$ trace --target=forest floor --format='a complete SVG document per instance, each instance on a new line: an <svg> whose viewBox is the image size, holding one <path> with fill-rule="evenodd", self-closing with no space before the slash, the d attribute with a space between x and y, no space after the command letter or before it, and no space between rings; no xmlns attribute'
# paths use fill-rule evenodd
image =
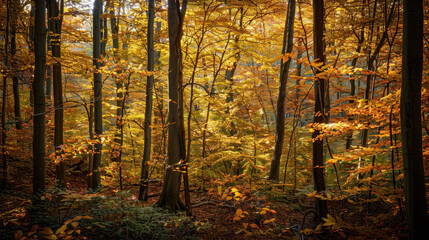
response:
<svg viewBox="0 0 429 240"><path fill-rule="evenodd" d="M156 225L145 224L157 229L147 229L151 234L137 237L129 232L138 227L140 219L131 217L137 208L153 206L157 202L158 196L150 197L146 203L137 200L138 186L127 186L122 192L112 188L104 188L102 192L97 194L96 207L90 207L89 198L83 181L68 183L74 190L69 192L70 197L51 194L45 196L50 202L49 214L54 218L56 214L61 215L61 209L73 198L70 207L57 224L50 224L48 228L43 228L43 224L31 219L30 184L16 185L8 191L0 194L0 230L0 239L30 239L34 238L55 239L407 239L406 224L395 209L383 202L372 202L371 211L368 211L368 203L357 204L349 200L328 202L330 215L323 224L325 226L317 228L314 224L313 198L299 192L295 193L269 190L261 191L247 189L241 185L218 188L211 188L207 190L195 189L191 192L192 215L187 217L185 213L171 214ZM151 184L149 195L154 195L161 192L161 183ZM164 218L152 211L148 222ZM121 215L111 210L106 213L103 208L121 209ZM89 223L84 222L95 218L101 221ZM169 235L158 235L167 228ZM82 204L73 205L82 200ZM84 232L90 230L90 235Z"/></svg>

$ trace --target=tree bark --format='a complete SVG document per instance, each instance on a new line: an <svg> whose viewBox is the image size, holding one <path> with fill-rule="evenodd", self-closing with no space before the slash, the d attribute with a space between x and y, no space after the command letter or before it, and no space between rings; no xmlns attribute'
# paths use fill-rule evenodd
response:
<svg viewBox="0 0 429 240"><path fill-rule="evenodd" d="M324 163L323 140L319 129L317 125L325 123L326 116L325 107L325 95L326 79L316 75L321 73L320 69L316 69L315 83L314 88L315 96L315 100L314 123L316 128L312 135L313 141L313 169L314 189L319 194L323 193L326 189L325 187L324 168L323 169ZM314 59L318 59L318 62L325 64L324 43L324 0L313 0L313 37ZM328 210L326 201L316 197L315 202L315 209L318 214L319 222L322 218L326 218Z"/></svg>
<svg viewBox="0 0 429 240"><path fill-rule="evenodd" d="M2 163L3 163L2 168L2 182L0 188L0 190L5 190L6 188L8 174L7 167L6 141L6 112L7 90L7 79L10 73L10 64L8 56L9 56L9 38L10 8L10 4L9 0L7 0L6 5L7 16L6 17L6 29L5 38L4 51L5 55L4 59L5 69L6 74L3 77L2 102L1 125L1 141Z"/></svg>
<svg viewBox="0 0 429 240"><path fill-rule="evenodd" d="M61 157L63 152L62 148L63 142L63 121L64 123L63 114L64 110L63 109L62 77L61 54L61 38L62 16L64 5L64 1L57 2L56 0L49 0L48 11L49 21L49 28L53 35L52 35L50 43L51 44L52 56L54 59L52 70L54 93L55 122L54 139L54 144L57 160L59 160L56 165L57 177L57 183L60 188L66 188L65 160Z"/></svg>
<svg viewBox="0 0 429 240"><path fill-rule="evenodd" d="M113 77L116 85L116 116L117 114L116 123L116 129L113 146L112 153L113 154L112 161L120 163L121 161L121 136L120 131L121 133L122 115L121 117L122 111L122 101L124 96L123 91L123 79L120 78L121 70L116 71L117 76ZM118 54L119 50L119 36L118 38L119 29L118 20L115 15L114 5L112 1L109 1L108 4L110 19L113 47L113 51L114 59L115 63L119 63L119 58Z"/></svg>
<svg viewBox="0 0 429 240"><path fill-rule="evenodd" d="M101 175L100 170L102 151L101 135L103 130L102 125L102 80L100 70L101 62L101 20L100 16L102 11L102 4L101 0L94 0L93 23L93 56L94 76L94 122L95 138L96 142L94 145L93 166L92 167L92 188L95 190L101 187Z"/></svg>
<svg viewBox="0 0 429 240"><path fill-rule="evenodd" d="M158 206L165 208L171 211L183 210L184 206L179 197L179 192L181 179L182 163L186 158L185 134L184 130L183 111L183 90L182 81L183 83L181 41L183 33L183 22L187 5L187 0L184 0L181 5L180 0L168 0L168 21L169 43L169 61L168 84L169 103L168 107L169 111L168 116L168 155L165 178L162 193L157 203Z"/></svg>
<svg viewBox="0 0 429 240"><path fill-rule="evenodd" d="M285 108L286 90L290 64L291 62L291 58L288 58L286 62L281 61L280 70L280 79L279 94L277 103L276 126L276 139L275 148L270 170L269 179L277 182L279 181L280 161L282 153L284 140L285 122ZM295 20L295 9L296 7L295 0L289 0L288 5L287 18L286 16L283 44L282 54L291 53L293 48L294 18Z"/></svg>
<svg viewBox="0 0 429 240"><path fill-rule="evenodd" d="M404 0L403 25L404 23L403 42L402 67L402 87L400 108L402 136L402 144L404 168L405 186L406 208L410 239L429 239L429 222L427 210L424 173L422 149L421 100L422 77L423 63L423 4L422 0Z"/></svg>
<svg viewBox="0 0 429 240"><path fill-rule="evenodd" d="M33 86L34 102L33 133L33 193L41 193L45 188L46 167L45 156L45 92L44 94L45 86L46 51L46 33L45 4L45 0L35 0L35 14L34 37L35 65Z"/></svg>
<svg viewBox="0 0 429 240"><path fill-rule="evenodd" d="M14 57L16 53L16 21L14 20L12 21L11 34L11 48L10 50L12 58L12 68L14 69L14 73L12 76L13 85L14 107L14 114L16 123L15 124L16 129L22 129L21 111L20 106L19 84L19 79L17 73L16 65Z"/></svg>
<svg viewBox="0 0 429 240"><path fill-rule="evenodd" d="M148 162L149 162L151 155L151 142L152 138L151 133L152 116L153 100L154 75L153 73L147 77L146 94L145 120L144 125L144 150L141 173L141 179L139 195L139 200L147 201L148 188L149 168ZM148 0L148 23L147 44L148 50L147 54L148 58L148 66L147 68L150 73L154 71L155 58L154 57L155 52L154 47L154 29L155 7L155 0Z"/></svg>

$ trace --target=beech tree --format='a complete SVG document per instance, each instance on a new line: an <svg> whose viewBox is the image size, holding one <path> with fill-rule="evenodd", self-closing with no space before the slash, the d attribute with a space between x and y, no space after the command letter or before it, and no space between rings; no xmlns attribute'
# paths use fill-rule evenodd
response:
<svg viewBox="0 0 429 240"><path fill-rule="evenodd" d="M89 169L92 169L91 176L91 188L96 189L100 187L101 183L101 176L100 169L102 149L101 135L103 131L102 120L102 77L100 72L101 62L101 24L102 0L94 0L93 19L93 60L94 72L93 77L94 81L93 85L94 97L94 124L95 138L96 142L94 145L94 152L92 164Z"/></svg>
<svg viewBox="0 0 429 240"><path fill-rule="evenodd" d="M46 23L45 12L46 7L45 0L35 0L35 10L34 41L35 63L34 78L33 82L34 104L33 129L33 193L41 193L45 188L46 167L45 156L45 114L46 116L45 107L45 84L46 52Z"/></svg>
<svg viewBox="0 0 429 240"><path fill-rule="evenodd" d="M188 2L189 1L185 0L181 3L180 0L168 0L168 25L169 47L169 54L168 89L169 104L168 102L168 160L166 166L166 170L162 192L157 204L158 206L163 207L172 211L183 210L185 207L180 199L179 194L181 179L182 164L186 157L185 137L183 113L183 88L182 84L183 80L182 63L181 40L183 33L183 23Z"/></svg>
<svg viewBox="0 0 429 240"><path fill-rule="evenodd" d="M425 183L422 149L422 126L421 103L422 78L423 60L423 0L418 0L414 1L410 0L405 0L403 14L404 29L403 38L402 73L401 110L401 124L402 148L404 165L405 185L406 210L410 235L410 239L428 239L429 235L429 222L427 210Z"/></svg>
<svg viewBox="0 0 429 240"><path fill-rule="evenodd" d="M322 72L320 68L315 70L314 89L315 98L314 117L314 123L316 126L312 135L313 145L313 172L314 190L319 194L323 193L326 189L325 184L324 169L323 137L321 134L320 125L326 122L327 114L325 111L325 101L326 81L325 76L320 75ZM313 0L313 45L314 59L323 65L325 62L324 35L324 0ZM326 218L328 212L327 205L327 201L316 196L315 207L320 222L322 218Z"/></svg>
<svg viewBox="0 0 429 240"><path fill-rule="evenodd" d="M9 36L10 14L10 4L9 0L7 0L6 5L6 29L4 49L5 59L4 58L5 65L5 69L3 70L5 73L3 77L2 101L1 122L1 127L2 135L1 133L2 165L2 180L0 190L6 189L7 179L8 176L7 171L7 166L6 143L6 111L7 83L7 79L9 75L10 68L9 51Z"/></svg>
<svg viewBox="0 0 429 240"><path fill-rule="evenodd" d="M54 96L55 119L54 142L57 160L58 161L56 166L58 185L61 187L66 187L65 163L61 156L63 152L63 135L64 109L63 102L62 79L61 47L61 32L64 7L64 1L48 0L48 23L50 34L51 34L50 41L52 52L52 56L54 61L52 69Z"/></svg>
<svg viewBox="0 0 429 240"><path fill-rule="evenodd" d="M151 75L147 76L146 95L145 119L144 126L144 150L142 164L140 185L139 196L139 200L147 200L149 170L148 162L149 162L151 155L151 150L152 136L151 132L152 116L153 97L154 77L153 72ZM154 30L155 8L155 0L148 0L148 17L147 50L147 69L150 73L154 71L155 60L154 39Z"/></svg>
<svg viewBox="0 0 429 240"><path fill-rule="evenodd" d="M277 182L279 181L279 177L280 163L282 152L284 140L285 118L285 109L286 89L289 72L290 62L291 64L291 58L287 56L287 59L282 58L280 67L279 92L277 104L276 125L276 140L274 152L270 170L269 179L274 180ZM291 54L293 47L294 19L295 21L295 0L289 0L288 3L287 18L286 16L283 44L282 54ZM288 146L289 148L292 146Z"/></svg>

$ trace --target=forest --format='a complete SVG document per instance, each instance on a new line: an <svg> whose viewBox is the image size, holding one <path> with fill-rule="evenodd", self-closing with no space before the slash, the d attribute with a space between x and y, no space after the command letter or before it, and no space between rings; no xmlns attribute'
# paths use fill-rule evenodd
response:
<svg viewBox="0 0 429 240"><path fill-rule="evenodd" d="M0 133L0 239L295 239L429 239L427 196L429 192L429 0L97 0L0 0Z"/></svg>

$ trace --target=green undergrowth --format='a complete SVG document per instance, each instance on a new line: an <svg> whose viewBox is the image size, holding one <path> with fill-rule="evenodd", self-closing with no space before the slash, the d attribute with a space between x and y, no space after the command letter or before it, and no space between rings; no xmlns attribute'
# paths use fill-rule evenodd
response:
<svg viewBox="0 0 429 240"><path fill-rule="evenodd" d="M70 191L60 191L56 190L34 199L30 200L30 195L19 200L24 202L23 206L19 206L19 202L15 203L15 208L2 213L0 221L4 224L0 225L0 239L105 239L196 239L195 234L209 225L203 226L199 223L192 222L190 218L181 213L171 213L161 209L150 206L140 206L137 200L124 200L129 193L121 192L114 197L97 194L80 194ZM17 212L21 213L21 217L17 217Z"/></svg>

